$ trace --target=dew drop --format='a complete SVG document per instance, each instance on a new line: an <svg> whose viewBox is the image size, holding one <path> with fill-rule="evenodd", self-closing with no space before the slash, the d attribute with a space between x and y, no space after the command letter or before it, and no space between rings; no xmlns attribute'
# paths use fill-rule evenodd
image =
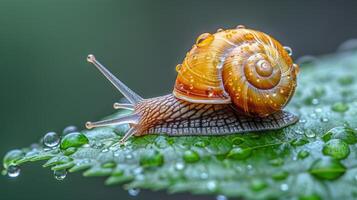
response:
<svg viewBox="0 0 357 200"><path fill-rule="evenodd" d="M290 143L294 146L300 146L304 145L308 143L308 140L304 138L297 138L295 139Z"/></svg>
<svg viewBox="0 0 357 200"><path fill-rule="evenodd" d="M214 92L212 88L209 88L208 93L208 97L213 97L214 96Z"/></svg>
<svg viewBox="0 0 357 200"><path fill-rule="evenodd" d="M19 176L21 171L20 167L16 165L10 165L7 169L7 175L12 178L14 178Z"/></svg>
<svg viewBox="0 0 357 200"><path fill-rule="evenodd" d="M25 153L22 151L18 149L15 149L10 151L4 156L3 163L4 167L6 168L10 166L13 162L22 158L25 156ZM32 152L31 150L30 152Z"/></svg>
<svg viewBox="0 0 357 200"><path fill-rule="evenodd" d="M243 138L239 137L234 137L236 138L233 138L232 142L234 145L238 145L242 144L245 140Z"/></svg>
<svg viewBox="0 0 357 200"><path fill-rule="evenodd" d="M321 113L322 111L322 109L320 108L316 108L315 111L317 113Z"/></svg>
<svg viewBox="0 0 357 200"><path fill-rule="evenodd" d="M240 25L236 26L236 29L243 29L247 28L243 25Z"/></svg>
<svg viewBox="0 0 357 200"><path fill-rule="evenodd" d="M67 174L67 171L65 170L56 170L53 172L54 174L55 179L60 180L58 181L64 180Z"/></svg>
<svg viewBox="0 0 357 200"><path fill-rule="evenodd" d="M221 32L225 30L221 28L219 28L219 30L218 28L216 32Z"/></svg>
<svg viewBox="0 0 357 200"><path fill-rule="evenodd" d="M274 166L281 166L284 162L285 161L281 158L277 158L275 159L269 160L269 163Z"/></svg>
<svg viewBox="0 0 357 200"><path fill-rule="evenodd" d="M343 141L339 139L331 139L325 144L322 151L324 155L327 155L332 157L336 159L343 159L347 157L349 155L350 151L348 144Z"/></svg>
<svg viewBox="0 0 357 200"><path fill-rule="evenodd" d="M297 156L298 156L299 159L304 159L309 156L310 153L309 152L305 150L300 150L302 151L299 151Z"/></svg>
<svg viewBox="0 0 357 200"><path fill-rule="evenodd" d="M49 132L47 133L46 133L43 139L43 144L47 147L51 148L57 146L60 142L60 138L58 134L54 132Z"/></svg>
<svg viewBox="0 0 357 200"><path fill-rule="evenodd" d="M345 105L347 104L340 102L336 102L338 103L334 103L331 108L333 111L342 113L347 111L349 109L348 105Z"/></svg>
<svg viewBox="0 0 357 200"><path fill-rule="evenodd" d="M346 167L337 160L335 159L330 158L326 157L328 158L324 158L316 160L311 166L309 170L309 173L317 178L322 179L330 180L334 180L338 178L344 174L346 170Z"/></svg>
<svg viewBox="0 0 357 200"><path fill-rule="evenodd" d="M197 141L194 145L194 146L202 148L206 147L209 143L208 141L202 140L201 141Z"/></svg>
<svg viewBox="0 0 357 200"><path fill-rule="evenodd" d="M199 47L203 47L208 45L212 43L214 39L214 35L213 35L209 33L204 33L202 34L198 37L196 41L196 45Z"/></svg>
<svg viewBox="0 0 357 200"><path fill-rule="evenodd" d="M217 186L216 182L212 180L210 181L208 181L207 184L207 189L211 191L215 190Z"/></svg>
<svg viewBox="0 0 357 200"><path fill-rule="evenodd" d="M348 127L340 126L339 127L335 127L326 132L322 137L322 139L326 142L332 139L340 139L344 141L345 143L349 144L353 144L357 143L357 139L356 134L357 136L357 131L354 130Z"/></svg>
<svg viewBox="0 0 357 200"><path fill-rule="evenodd" d="M222 195L217 195L216 198L216 200L228 200L228 198L226 196Z"/></svg>
<svg viewBox="0 0 357 200"><path fill-rule="evenodd" d="M67 126L63 131L62 134L65 135L66 135L73 132L77 132L78 130L76 126L70 125L71 126Z"/></svg>
<svg viewBox="0 0 357 200"><path fill-rule="evenodd" d="M329 122L329 119L324 117L323 118L322 117L320 121L325 123Z"/></svg>
<svg viewBox="0 0 357 200"><path fill-rule="evenodd" d="M237 160L242 160L247 158L251 155L252 151L252 149L250 148L245 148L237 147L232 149L231 149L227 156L229 158L231 158Z"/></svg>
<svg viewBox="0 0 357 200"><path fill-rule="evenodd" d="M200 160L200 157L198 153L194 151L190 150L186 150L188 151L185 151L183 157L184 161L188 163L192 163L196 162Z"/></svg>
<svg viewBox="0 0 357 200"><path fill-rule="evenodd" d="M182 64L178 64L177 66L176 64L176 71L179 72L180 72L181 68L182 68Z"/></svg>
<svg viewBox="0 0 357 200"><path fill-rule="evenodd" d="M128 190L128 193L129 195L135 197L133 196L138 196L140 192L140 189L134 188L132 188Z"/></svg>
<svg viewBox="0 0 357 200"><path fill-rule="evenodd" d="M275 180L283 180L287 178L289 174L287 171L280 171L275 173L272 175L272 178Z"/></svg>
<svg viewBox="0 0 357 200"><path fill-rule="evenodd" d="M297 129L298 130L294 130L294 132L300 135L304 134L305 133L301 130Z"/></svg>
<svg viewBox="0 0 357 200"><path fill-rule="evenodd" d="M146 154L140 158L140 165L144 167L157 167L163 165L164 161L164 156L158 151L154 151Z"/></svg>
<svg viewBox="0 0 357 200"><path fill-rule="evenodd" d="M314 106L315 105L319 104L319 100L317 98L313 98L311 102Z"/></svg>
<svg viewBox="0 0 357 200"><path fill-rule="evenodd" d="M289 185L285 183L280 185L280 189L283 191L287 191L289 189Z"/></svg>
<svg viewBox="0 0 357 200"><path fill-rule="evenodd" d="M175 165L175 169L179 170L179 171L183 170L185 166L184 163L180 162L177 162Z"/></svg>
<svg viewBox="0 0 357 200"><path fill-rule="evenodd" d="M316 137L316 133L312 130L306 130L305 135L305 136L309 138L313 138Z"/></svg>
<svg viewBox="0 0 357 200"><path fill-rule="evenodd" d="M201 172L200 174L200 178L203 179L208 179L208 173L206 172Z"/></svg>
<svg viewBox="0 0 357 200"><path fill-rule="evenodd" d="M72 132L74 133L70 133L63 137L62 142L61 140L60 148L64 150L70 147L79 147L85 144L88 144L89 142L88 138L83 134L79 132Z"/></svg>
<svg viewBox="0 0 357 200"><path fill-rule="evenodd" d="M321 200L322 199L319 195L315 194L303 194L305 195L301 195L299 198L299 200Z"/></svg>
<svg viewBox="0 0 357 200"><path fill-rule="evenodd" d="M292 56L293 52L291 48L288 46L284 46L285 51L287 52L289 56Z"/></svg>
<svg viewBox="0 0 357 200"><path fill-rule="evenodd" d="M250 185L251 190L256 191L260 191L266 188L267 187L267 183L265 181L258 179L253 179Z"/></svg>
<svg viewBox="0 0 357 200"><path fill-rule="evenodd" d="M347 76L343 76L339 78L338 77L338 81L340 85L349 85L353 83L354 81L353 76L351 75L345 75Z"/></svg>

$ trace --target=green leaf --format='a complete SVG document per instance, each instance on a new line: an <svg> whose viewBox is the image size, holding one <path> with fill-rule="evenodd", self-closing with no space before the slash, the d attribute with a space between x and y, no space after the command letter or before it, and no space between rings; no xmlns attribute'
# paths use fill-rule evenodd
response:
<svg viewBox="0 0 357 200"><path fill-rule="evenodd" d="M63 137L60 145L51 149L39 145L10 151L3 159L4 170L16 170L18 165L39 160L47 160L44 166L63 174L63 170L70 172L83 171L83 176L106 176L105 185L125 184L125 188L144 188L154 190L164 189L170 192L190 192L196 194L212 194L253 199L357 199L357 193L357 89L357 52L348 52L343 54L339 54L322 57L302 67L299 77L297 92L286 109L298 115L301 119L298 123L282 130L220 136L169 137L161 135L152 135L131 138L125 145L120 145L119 141L128 126L98 128L69 134ZM122 111L110 117L126 114Z"/></svg>

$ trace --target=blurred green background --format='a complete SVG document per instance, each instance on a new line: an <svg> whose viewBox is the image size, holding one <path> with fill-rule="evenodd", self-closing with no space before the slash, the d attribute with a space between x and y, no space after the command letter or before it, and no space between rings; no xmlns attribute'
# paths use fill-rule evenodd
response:
<svg viewBox="0 0 357 200"><path fill-rule="evenodd" d="M285 45L292 47L295 58L308 54L315 55L333 53L342 42L348 39L357 37L357 1L337 1L329 3L322 1L287 1L283 0L265 1L139 1L132 0L120 1L99 0L95 1L64 0L58 1L42 0L0 0L0 121L1 129L0 152L1 158L10 149L26 146L36 141L48 131L60 132L68 125L75 125L82 129L85 121L98 119L113 112L112 103L122 97L85 59L88 53L93 53L104 64L108 66L120 79L144 97L151 97L169 93L172 89L176 74L175 67L182 59L200 33L213 32L219 28L230 28L240 24L269 33ZM15 179L0 176L0 199L158 199L188 199L214 199L214 197L195 197L185 194L169 196L164 192L142 192L136 197L130 197L121 187L104 187L102 178L84 178L79 174L69 174L65 180L61 182L55 180L49 170L43 170L38 163L31 166L23 166L21 175Z"/></svg>

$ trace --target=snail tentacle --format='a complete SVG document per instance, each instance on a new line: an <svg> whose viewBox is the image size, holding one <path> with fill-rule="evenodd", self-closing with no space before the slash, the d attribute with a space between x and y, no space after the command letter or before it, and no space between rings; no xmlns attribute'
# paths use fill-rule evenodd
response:
<svg viewBox="0 0 357 200"><path fill-rule="evenodd" d="M133 104L121 103L117 103L117 102L113 104L113 108L116 109L123 109L130 110L134 110L134 106Z"/></svg>
<svg viewBox="0 0 357 200"><path fill-rule="evenodd" d="M135 134L136 134L136 129L133 127L131 127L124 135L119 142L120 144L124 144L128 139L129 138Z"/></svg>
<svg viewBox="0 0 357 200"><path fill-rule="evenodd" d="M93 64L109 81L124 95L126 99L128 99L130 103L134 105L143 100L143 98L141 97L133 91L117 78L105 67L99 62L96 59L94 55L91 54L87 56L87 61Z"/></svg>
<svg viewBox="0 0 357 200"><path fill-rule="evenodd" d="M131 124L138 124L140 119L139 115L135 114L129 114L131 115L121 116L117 118L105 120L94 122L88 122L85 124L87 129L91 129L93 128L107 126L114 125Z"/></svg>

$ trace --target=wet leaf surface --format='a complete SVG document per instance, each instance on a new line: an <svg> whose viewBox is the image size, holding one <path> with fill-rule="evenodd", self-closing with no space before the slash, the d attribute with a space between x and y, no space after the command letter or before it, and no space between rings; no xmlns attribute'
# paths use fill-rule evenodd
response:
<svg viewBox="0 0 357 200"><path fill-rule="evenodd" d="M62 135L60 143L53 147L40 144L8 152L3 160L4 174L14 177L19 174L21 165L33 161L46 160L44 166L54 170L54 177L59 180L70 177L66 172L77 172L82 171L84 176L106 176L106 185L122 185L131 191L138 191L137 188L156 190L164 189L170 192L190 192L196 194L216 194L231 197L242 197L248 199L353 199L357 199L357 87L357 52L348 52L343 54L331 55L315 59L303 65L299 78L297 92L286 109L298 115L301 119L297 124L278 131L258 132L215 137L169 137L161 135L154 135L131 138L124 146L118 143L127 126L99 128L90 131L86 130L78 132L72 126L73 134L66 130L66 136ZM111 117L123 114L119 112ZM49 138L52 145L53 138Z"/></svg>

